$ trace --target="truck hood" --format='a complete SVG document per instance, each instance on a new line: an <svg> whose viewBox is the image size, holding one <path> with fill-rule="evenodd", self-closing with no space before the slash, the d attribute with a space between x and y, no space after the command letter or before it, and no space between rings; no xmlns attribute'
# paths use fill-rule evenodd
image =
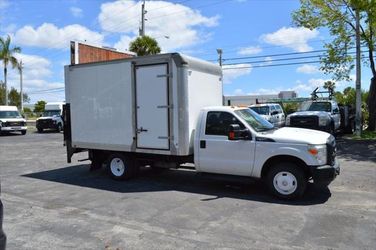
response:
<svg viewBox="0 0 376 250"><path fill-rule="evenodd" d="M25 122L27 121L23 118L2 118L1 117L0 122Z"/></svg>
<svg viewBox="0 0 376 250"><path fill-rule="evenodd" d="M273 130L260 133L261 141L269 139L275 140L273 141L283 143L308 144L325 144L330 136L330 134L325 132L315 130L299 128L291 127L284 127L282 128Z"/></svg>
<svg viewBox="0 0 376 250"><path fill-rule="evenodd" d="M314 116L325 117L329 116L329 113L324 111L300 111L293 113L289 115L289 117L294 116Z"/></svg>
<svg viewBox="0 0 376 250"><path fill-rule="evenodd" d="M51 120L57 119L57 116L47 116L49 117L45 116L47 117L40 117L35 120L48 120L53 119Z"/></svg>

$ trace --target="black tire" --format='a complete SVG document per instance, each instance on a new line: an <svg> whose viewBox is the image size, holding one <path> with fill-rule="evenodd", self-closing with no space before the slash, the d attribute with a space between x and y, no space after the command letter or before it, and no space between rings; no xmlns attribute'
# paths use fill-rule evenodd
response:
<svg viewBox="0 0 376 250"><path fill-rule="evenodd" d="M62 130L62 126L60 122L57 126L56 132L57 131L59 134Z"/></svg>
<svg viewBox="0 0 376 250"><path fill-rule="evenodd" d="M270 192L274 195L280 198L290 200L298 198L302 196L305 192L307 185L308 180L302 168L293 163L284 162L286 163L279 163L272 167L267 174L266 178L266 182Z"/></svg>
<svg viewBox="0 0 376 250"><path fill-rule="evenodd" d="M21 133L22 135L26 135L27 131L28 130L22 130Z"/></svg>
<svg viewBox="0 0 376 250"><path fill-rule="evenodd" d="M107 161L107 168L109 173L111 177L112 178L116 180L127 180L133 177L137 171L135 171L136 165L135 167L135 162L132 158L120 153L118 153L110 155Z"/></svg>
<svg viewBox="0 0 376 250"><path fill-rule="evenodd" d="M43 133L43 128L37 128L38 133Z"/></svg>

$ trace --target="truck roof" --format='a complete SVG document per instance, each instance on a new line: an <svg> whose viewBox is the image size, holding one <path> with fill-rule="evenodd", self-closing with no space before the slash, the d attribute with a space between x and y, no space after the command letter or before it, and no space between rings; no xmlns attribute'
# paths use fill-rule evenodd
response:
<svg viewBox="0 0 376 250"><path fill-rule="evenodd" d="M222 75L222 70L220 66L211 62L195 58L185 55L178 53L164 53L166 54L161 54L142 56L133 57L129 58L119 59L109 61L95 62L85 63L73 65L68 65L68 67L74 67L72 68L81 67L85 67L89 65L102 64L112 64L126 61L145 64L152 64L156 62L160 62L162 60L170 59L174 60L177 66L189 66L189 68L204 72L210 72L213 74L220 76Z"/></svg>
<svg viewBox="0 0 376 250"><path fill-rule="evenodd" d="M1 106L0 104L0 111L18 111L17 107L15 106L3 106L5 105Z"/></svg>
<svg viewBox="0 0 376 250"><path fill-rule="evenodd" d="M248 109L248 107L231 106L208 106L210 107L206 107L201 110L210 111L228 111L232 112L232 111L244 109Z"/></svg>

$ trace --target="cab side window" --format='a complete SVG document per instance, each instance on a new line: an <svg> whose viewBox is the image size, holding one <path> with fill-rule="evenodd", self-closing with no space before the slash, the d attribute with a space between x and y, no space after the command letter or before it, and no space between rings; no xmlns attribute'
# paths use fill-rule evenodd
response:
<svg viewBox="0 0 376 250"><path fill-rule="evenodd" d="M237 124L239 125L241 129L245 129L245 127L235 116L230 113L226 112L217 112L211 111L213 112L208 112L206 121L206 125L205 134L208 135L214 135L227 136L229 127L232 124Z"/></svg>
<svg viewBox="0 0 376 250"><path fill-rule="evenodd" d="M270 114L272 115L274 111L277 111L274 105L271 105L270 108Z"/></svg>

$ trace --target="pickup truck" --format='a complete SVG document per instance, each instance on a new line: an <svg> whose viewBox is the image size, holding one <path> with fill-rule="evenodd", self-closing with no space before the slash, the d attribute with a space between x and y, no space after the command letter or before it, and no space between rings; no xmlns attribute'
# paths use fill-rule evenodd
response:
<svg viewBox="0 0 376 250"><path fill-rule="evenodd" d="M314 183L321 186L327 186L340 172L340 166L336 159L336 142L334 137L328 133L319 131L288 127L276 128L256 113L248 108L228 107L209 107L201 110L198 120L194 137L194 167L197 172L253 177L263 180L272 194L285 199L292 199L300 197L304 194L309 179L313 179ZM102 158L106 164L110 174L115 179L128 179L136 175L138 171L137 158L145 159L145 155L139 154L112 152L101 152ZM157 160L151 159L143 163L153 165Z"/></svg>
<svg viewBox="0 0 376 250"><path fill-rule="evenodd" d="M286 126L295 127L306 128L325 131L331 134L333 134L341 128L341 119L340 110L338 105L336 101L332 100L316 100L303 102L299 111L298 111L287 116L286 121Z"/></svg>

